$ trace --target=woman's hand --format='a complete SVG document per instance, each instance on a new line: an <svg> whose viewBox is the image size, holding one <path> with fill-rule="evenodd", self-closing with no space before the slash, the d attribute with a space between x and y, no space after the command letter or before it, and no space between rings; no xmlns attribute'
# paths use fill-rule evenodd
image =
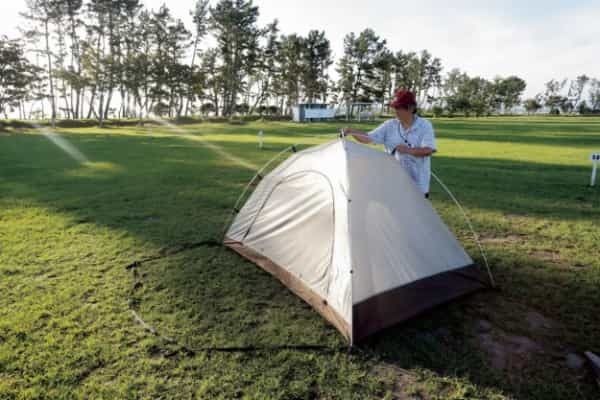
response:
<svg viewBox="0 0 600 400"><path fill-rule="evenodd" d="M355 129L349 128L347 127L342 129L344 136L353 136L357 141L361 143L366 144L372 143L372 141L370 137L369 137L367 133Z"/></svg>
<svg viewBox="0 0 600 400"><path fill-rule="evenodd" d="M400 153L401 154L410 154L411 148L404 144L401 144L395 147L396 152Z"/></svg>

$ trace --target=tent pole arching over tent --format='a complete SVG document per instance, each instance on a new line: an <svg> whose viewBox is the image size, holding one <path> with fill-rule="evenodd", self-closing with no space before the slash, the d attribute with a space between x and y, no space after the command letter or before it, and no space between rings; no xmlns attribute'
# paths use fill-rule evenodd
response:
<svg viewBox="0 0 600 400"><path fill-rule="evenodd" d="M297 145L292 145L287 147L278 153L263 165L248 182L235 202L230 214L226 221L222 230L221 237L221 242L225 241L225 235L227 230L231 224L234 217L237 212L239 212L239 206L241 201L246 194L250 187L258 180L262 180L262 175L267 168L276 160L284 154L289 151L296 152Z"/></svg>

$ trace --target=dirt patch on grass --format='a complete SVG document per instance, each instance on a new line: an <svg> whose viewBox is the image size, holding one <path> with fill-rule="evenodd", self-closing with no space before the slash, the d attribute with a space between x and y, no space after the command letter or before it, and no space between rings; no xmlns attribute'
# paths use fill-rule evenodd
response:
<svg viewBox="0 0 600 400"><path fill-rule="evenodd" d="M469 313L474 318L468 322L472 333L471 340L472 344L481 351L485 363L513 385L520 386L527 377L541 375L553 371L547 375L563 376L565 380L576 384L586 380L589 375L583 363L578 362L582 356L573 349L572 345L564 341L564 326L558 321L524 305L498 296L492 296L485 302L478 302Z"/></svg>
<svg viewBox="0 0 600 400"><path fill-rule="evenodd" d="M379 378L384 383L386 392L384 399L389 400L429 400L421 393L419 393L416 387L417 377L410 372L397 366L384 362L378 364L372 369L371 373Z"/></svg>
<svg viewBox="0 0 600 400"><path fill-rule="evenodd" d="M586 266L580 262L574 262L563 257L558 251L550 250L544 249L546 250L537 250L529 252L529 255L534 259L542 261L551 265L563 268L581 268Z"/></svg>
<svg viewBox="0 0 600 400"><path fill-rule="evenodd" d="M504 236L484 236L480 237L481 243L486 244L501 244L512 243L517 244L522 242L526 239L526 235L512 234Z"/></svg>
<svg viewBox="0 0 600 400"><path fill-rule="evenodd" d="M497 330L493 333L481 333L477 334L476 339L477 344L487 356L490 366L497 370L512 371L516 369L521 370L529 363L536 354L544 353L544 349L542 345L525 336L517 335L511 335L501 330Z"/></svg>
<svg viewBox="0 0 600 400"><path fill-rule="evenodd" d="M530 252L530 255L535 258L538 259L555 263L564 263L564 260L563 260L558 252L550 250L538 250Z"/></svg>

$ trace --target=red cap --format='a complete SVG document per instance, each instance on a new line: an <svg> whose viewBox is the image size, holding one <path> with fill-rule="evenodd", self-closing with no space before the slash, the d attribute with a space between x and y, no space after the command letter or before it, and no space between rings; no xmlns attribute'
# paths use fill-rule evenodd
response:
<svg viewBox="0 0 600 400"><path fill-rule="evenodd" d="M402 89L396 92L394 101L389 105L393 108L406 108L410 106L417 106L415 95L410 91Z"/></svg>

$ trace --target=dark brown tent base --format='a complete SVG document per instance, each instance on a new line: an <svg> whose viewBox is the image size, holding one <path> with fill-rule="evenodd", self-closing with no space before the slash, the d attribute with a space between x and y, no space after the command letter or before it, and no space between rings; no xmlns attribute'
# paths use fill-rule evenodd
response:
<svg viewBox="0 0 600 400"><path fill-rule="evenodd" d="M376 295L353 306L353 340L357 342L372 334L385 328L407 320L425 311L478 290L489 287L485 276L475 264L463 268L442 273L425 278L380 294Z"/></svg>
<svg viewBox="0 0 600 400"><path fill-rule="evenodd" d="M380 330L406 320L434 307L481 289L489 287L486 278L475 265L438 274L377 295L363 301L353 306L353 321L352 332L348 324L322 297L306 286L303 282L269 259L239 242L226 238L224 244L245 258L251 261L265 270L281 281L284 285L310 305L335 327L353 344Z"/></svg>

